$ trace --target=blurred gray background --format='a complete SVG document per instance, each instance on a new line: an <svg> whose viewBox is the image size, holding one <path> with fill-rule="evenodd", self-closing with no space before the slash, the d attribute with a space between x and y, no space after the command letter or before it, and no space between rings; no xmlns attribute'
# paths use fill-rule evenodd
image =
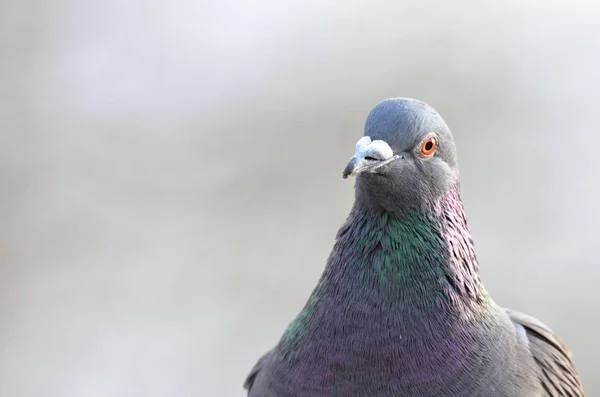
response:
<svg viewBox="0 0 600 397"><path fill-rule="evenodd" d="M0 397L245 396L240 385L259 355L275 344L285 327L303 305L320 274L338 228L345 219L353 199L353 184L340 178L371 107L386 97L411 95L437 107L455 133L460 157L463 193L486 285L498 303L535 315L556 330L571 348L589 396L600 394L598 326L600 322L599 204L600 3L591 1L352 1L178 0L172 1L0 0Z"/></svg>

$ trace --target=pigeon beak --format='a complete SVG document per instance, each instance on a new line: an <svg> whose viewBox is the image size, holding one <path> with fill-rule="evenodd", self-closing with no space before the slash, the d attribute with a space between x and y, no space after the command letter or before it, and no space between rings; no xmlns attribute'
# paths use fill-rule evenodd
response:
<svg viewBox="0 0 600 397"><path fill-rule="evenodd" d="M385 141L379 140L371 141L371 137L365 136L356 143L356 150L355 154L348 163L343 172L343 178L345 179L363 172L377 173L377 170L382 166L398 158L393 152L389 145Z"/></svg>

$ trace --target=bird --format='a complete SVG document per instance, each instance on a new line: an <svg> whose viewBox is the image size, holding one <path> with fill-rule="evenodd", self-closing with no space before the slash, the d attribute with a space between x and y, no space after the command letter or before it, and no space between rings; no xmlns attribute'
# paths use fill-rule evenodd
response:
<svg viewBox="0 0 600 397"><path fill-rule="evenodd" d="M276 346L260 357L243 384L249 397L529 397L585 396L569 350L551 329L534 317L499 306L489 295L481 279L477 257L461 197L456 145L449 127L433 107L416 99L400 97L383 100L370 111L365 121L364 132L343 172L343 178L355 177L354 202L347 218L339 230L322 275L303 308L285 330Z"/></svg>

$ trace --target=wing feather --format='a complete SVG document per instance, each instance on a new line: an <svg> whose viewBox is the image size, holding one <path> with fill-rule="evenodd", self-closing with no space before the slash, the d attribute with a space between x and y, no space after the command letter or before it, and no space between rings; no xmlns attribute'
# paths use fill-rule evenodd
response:
<svg viewBox="0 0 600 397"><path fill-rule="evenodd" d="M261 356L257 362L251 370L244 383L244 389L248 390L248 394L251 389L258 374L265 364L270 355L271 351L269 351L262 356Z"/></svg>
<svg viewBox="0 0 600 397"><path fill-rule="evenodd" d="M545 391L545 397L584 397L585 395L579 377L567 348L549 328L538 320L530 316L514 311L506 309L507 313L514 323L521 325L525 330L529 343L530 350L534 360L539 368L540 379L542 386Z"/></svg>

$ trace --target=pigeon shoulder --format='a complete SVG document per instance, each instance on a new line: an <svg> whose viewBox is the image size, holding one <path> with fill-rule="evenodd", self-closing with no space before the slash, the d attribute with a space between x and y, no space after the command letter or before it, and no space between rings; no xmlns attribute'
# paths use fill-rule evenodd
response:
<svg viewBox="0 0 600 397"><path fill-rule="evenodd" d="M542 397L557 397L561 396L584 397L585 395L578 375L567 348L550 328L534 317L515 311L508 309L504 309L515 325L522 327L527 337L529 345L529 350L539 371L540 382L545 393Z"/></svg>
<svg viewBox="0 0 600 397"><path fill-rule="evenodd" d="M270 358L272 354L273 350L269 350L268 352L261 356L250 372L246 378L243 387L248 391L248 395L250 395L252 388L259 373L266 365Z"/></svg>

